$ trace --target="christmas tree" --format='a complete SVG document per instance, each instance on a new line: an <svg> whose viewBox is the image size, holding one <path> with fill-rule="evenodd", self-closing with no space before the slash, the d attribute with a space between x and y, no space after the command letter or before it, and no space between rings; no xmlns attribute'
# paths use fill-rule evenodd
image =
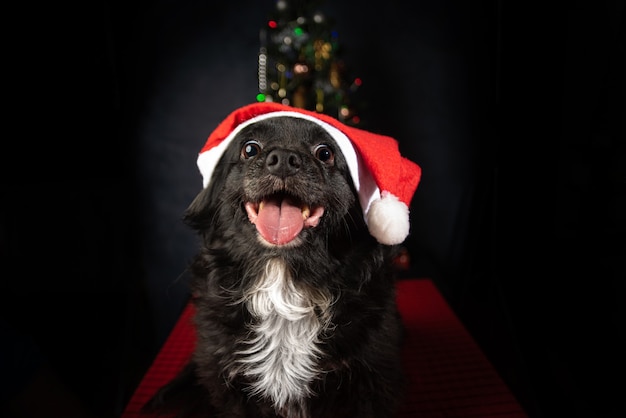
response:
<svg viewBox="0 0 626 418"><path fill-rule="evenodd" d="M333 21L325 16L320 10L321 1L296 1L278 0L274 11L269 14L266 26L260 30L260 49L258 57L258 102L273 101L330 115L348 125L357 126L361 121L358 112L359 102L355 96L361 83L361 79L357 77L350 78L340 55L341 51L337 33L333 28Z"/></svg>

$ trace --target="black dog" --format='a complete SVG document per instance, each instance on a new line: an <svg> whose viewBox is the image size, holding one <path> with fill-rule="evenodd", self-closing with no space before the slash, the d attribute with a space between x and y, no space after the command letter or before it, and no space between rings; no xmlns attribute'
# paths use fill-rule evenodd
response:
<svg viewBox="0 0 626 418"><path fill-rule="evenodd" d="M188 208L184 220L201 236L201 250L190 266L192 297L196 310L197 347L190 362L177 378L161 390L146 406L145 410L178 411L181 416L314 418L349 417L372 418L394 417L402 397L404 380L401 362L402 323L396 308L393 259L398 246L381 244L369 234L345 156L332 136L317 124L300 118L282 116L261 120L241 129L227 147L213 171L210 184L202 190Z"/></svg>

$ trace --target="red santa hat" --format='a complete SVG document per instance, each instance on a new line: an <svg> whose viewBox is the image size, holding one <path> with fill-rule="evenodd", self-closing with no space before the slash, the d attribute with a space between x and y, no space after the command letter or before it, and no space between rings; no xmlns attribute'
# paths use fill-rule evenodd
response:
<svg viewBox="0 0 626 418"><path fill-rule="evenodd" d="M397 141L391 137L373 133L346 125L330 116L273 102L263 102L248 105L235 110L224 119L210 135L199 153L197 164L203 178L203 187L207 187L210 183L213 170L230 142L240 130L249 125L268 118L287 116L305 119L313 122L324 128L337 143L347 162L359 199L370 234L383 244L392 245L402 243L409 234L409 208L413 195L421 178L421 167L400 155Z"/></svg>

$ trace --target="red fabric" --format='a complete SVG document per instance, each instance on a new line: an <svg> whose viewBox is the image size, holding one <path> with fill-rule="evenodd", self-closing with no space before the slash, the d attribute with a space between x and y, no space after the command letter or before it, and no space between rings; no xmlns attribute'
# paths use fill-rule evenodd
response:
<svg viewBox="0 0 626 418"><path fill-rule="evenodd" d="M260 115L278 111L290 111L308 115L327 123L344 133L350 140L371 173L381 191L389 191L408 206L421 178L421 168L415 163L401 156L398 147L398 143L394 138L369 132L364 130L348 126L328 115L271 102L249 104L234 111L226 117L210 135L200 152L200 154L214 147L227 137L237 126L246 121Z"/></svg>
<svg viewBox="0 0 626 418"><path fill-rule="evenodd" d="M398 417L443 418L495 417L522 418L528 417L487 359L437 290L432 281L425 279L406 279L398 282L398 305L408 332L404 353L404 360L410 384L407 399ZM184 310L171 334L131 398L121 418L149 418L139 413L141 407L159 387L172 378L188 359L194 347L195 341L194 329L191 323L192 308L189 304Z"/></svg>

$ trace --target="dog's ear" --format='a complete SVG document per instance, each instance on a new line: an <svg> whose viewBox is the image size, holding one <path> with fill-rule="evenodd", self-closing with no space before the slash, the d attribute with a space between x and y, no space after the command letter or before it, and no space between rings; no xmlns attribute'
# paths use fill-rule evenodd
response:
<svg viewBox="0 0 626 418"><path fill-rule="evenodd" d="M207 226L214 212L214 207L213 203L217 197L215 192L211 191L217 188L203 188L193 200L183 214L183 222L190 227L194 229L201 229Z"/></svg>
<svg viewBox="0 0 626 418"><path fill-rule="evenodd" d="M229 146L220 160L216 165L212 174L210 183L199 192L186 210L183 216L183 222L189 226L197 230L205 230L210 227L210 223L214 221L216 213L219 207L220 196L224 191L230 177L234 175L233 169L240 161L239 154L240 150L240 146L237 141L233 141L232 146Z"/></svg>

